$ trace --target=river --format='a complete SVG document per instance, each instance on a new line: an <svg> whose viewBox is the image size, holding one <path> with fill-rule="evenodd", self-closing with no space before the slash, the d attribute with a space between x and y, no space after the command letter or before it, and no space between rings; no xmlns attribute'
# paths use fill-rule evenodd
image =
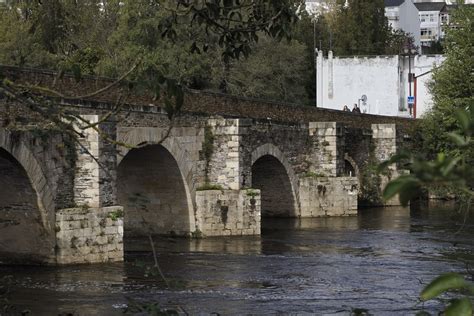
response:
<svg viewBox="0 0 474 316"><path fill-rule="evenodd" d="M429 312L440 310L442 304L436 300L421 304L417 298L424 285L441 273L452 271L460 272L471 278L466 266L474 270L474 221L471 216L467 221L448 208L434 208L412 211L407 208L363 209L357 217L290 220L286 219L264 219L262 237L212 238L197 240L154 238L159 264L169 284L170 288L156 275L147 275L146 266L153 266L153 257L148 239L126 240L126 262L98 265L55 267L0 267L3 291L8 288L10 292L2 294L4 301L0 301L0 312L2 316L2 306L14 314L28 309L31 315L122 315L124 307L154 303L192 315L205 315L216 313L223 315L282 314L350 315L355 309L367 309L373 315L413 315L423 309Z"/></svg>

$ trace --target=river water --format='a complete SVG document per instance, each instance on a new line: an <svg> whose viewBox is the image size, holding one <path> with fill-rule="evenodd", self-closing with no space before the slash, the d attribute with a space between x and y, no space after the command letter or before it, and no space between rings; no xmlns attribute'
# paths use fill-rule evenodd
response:
<svg viewBox="0 0 474 316"><path fill-rule="evenodd" d="M123 307L157 303L163 308L169 308L192 315L205 315L216 313L223 315L282 314L350 315L355 309L367 309L373 315L412 315L421 310L435 312L441 308L441 303L437 301L421 304L417 298L424 285L441 273L452 271L460 272L472 278L466 267L474 268L474 221L471 216L466 222L451 209L434 208L415 211L405 208L363 209L357 217L291 220L285 219L265 220L262 237L213 238L197 240L154 238L159 264L169 284L170 288L156 275L147 275L147 266L153 266L153 257L148 240L126 240L126 262L100 265L57 267L0 267L3 291L8 287L9 291L0 295L0 316L3 308L14 314L28 309L32 315L123 315Z"/></svg>

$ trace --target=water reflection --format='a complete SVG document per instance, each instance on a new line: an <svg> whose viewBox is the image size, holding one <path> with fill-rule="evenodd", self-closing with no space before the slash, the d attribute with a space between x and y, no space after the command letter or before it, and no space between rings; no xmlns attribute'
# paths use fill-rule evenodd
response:
<svg viewBox="0 0 474 316"><path fill-rule="evenodd" d="M153 238L157 251L174 252L191 252L245 254L261 253L261 238L258 236L232 237L222 238L217 237L198 239L190 239L180 238L176 239L157 236ZM151 252L151 246L148 238L130 238L125 240L124 246L125 248L125 252Z"/></svg>
<svg viewBox="0 0 474 316"><path fill-rule="evenodd" d="M472 218L463 223L459 222L451 210L431 209L386 208L362 211L357 217L290 220L286 219L264 220L262 237L216 238L197 240L155 238L158 261L171 286L169 290L158 277L145 277L145 266L154 264L149 242L145 239L127 239L125 245L127 252L126 263L55 268L35 267L24 268L12 267L0 267L0 275L12 274L14 282L10 299L19 309L30 308L34 314L45 315L72 312L76 315L116 315L120 313L119 307L127 303L129 298L140 301L158 302L163 306L179 307L191 314L208 314L215 312L226 315L307 313L348 315L352 308L366 308L376 315L414 315L421 307L417 302L417 296L423 285L441 272L458 271L464 273L466 264L474 265L474 223ZM440 306L435 302L426 306L431 312Z"/></svg>

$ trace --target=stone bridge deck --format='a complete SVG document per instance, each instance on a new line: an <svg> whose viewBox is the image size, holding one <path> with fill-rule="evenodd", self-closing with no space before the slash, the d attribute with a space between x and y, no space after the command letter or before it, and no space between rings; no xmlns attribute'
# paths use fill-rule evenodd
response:
<svg viewBox="0 0 474 316"><path fill-rule="evenodd" d="M10 100L0 97L0 238L0 261L67 263L101 262L123 260L123 236L155 234L177 236L224 236L260 234L260 224L268 217L308 217L353 215L357 213L358 197L363 197L365 188L374 183L364 183L365 173L374 163L387 158L397 150L403 140L402 130L414 121L406 119L368 115L271 103L204 92L188 91L181 115L175 119L170 134L166 137L170 122L152 98L146 95L131 95L122 111L98 125L102 133L111 139L131 146L117 146L91 129L86 130L79 144L73 142L67 135L40 127L24 130L8 125L14 120L31 126L35 119ZM1 74L18 83L53 86L67 97L57 100L63 106L80 114L89 121L98 122L113 104L120 90L116 87L88 99L73 98L105 86L113 82L103 78L83 78L80 82L67 75L57 79L52 72L1 67ZM375 186L377 191L388 180L378 176Z"/></svg>

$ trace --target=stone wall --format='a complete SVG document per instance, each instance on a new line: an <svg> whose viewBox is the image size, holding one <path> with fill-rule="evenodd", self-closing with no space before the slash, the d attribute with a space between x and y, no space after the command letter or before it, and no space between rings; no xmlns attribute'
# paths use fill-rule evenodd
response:
<svg viewBox="0 0 474 316"><path fill-rule="evenodd" d="M344 162L344 130L342 125L335 122L311 122L309 125L309 132L312 142L312 160L313 164L309 171L326 176L336 177L344 174L345 165Z"/></svg>
<svg viewBox="0 0 474 316"><path fill-rule="evenodd" d="M300 180L300 192L301 214L302 217L344 216L357 215L357 204L359 183L357 178L353 177L339 177L335 178L327 177L307 177Z"/></svg>
<svg viewBox="0 0 474 316"><path fill-rule="evenodd" d="M214 190L200 191L196 192L196 235L211 236L229 236L252 235L260 235L260 223L261 219L260 208L260 194L259 190L253 190Z"/></svg>
<svg viewBox="0 0 474 316"><path fill-rule="evenodd" d="M254 121L248 128L242 139L241 151L243 164L241 171L241 179L243 187L255 187L254 182L254 168L257 161L262 158L269 162L268 158L271 157L275 158L285 172L285 176L281 173L276 174L272 173L267 173L268 181L276 182L280 180L279 186L286 188L285 195L292 195L294 204L290 210L284 211L292 216L299 216L298 195L298 174L305 173L311 164L310 147L308 146L309 140L306 124L277 124L268 119L267 121ZM267 194L262 191L263 198ZM261 167L266 168L262 164Z"/></svg>
<svg viewBox="0 0 474 316"><path fill-rule="evenodd" d="M359 170L360 171L364 169L367 165L369 160L369 156L372 150L370 146L373 146L372 141L372 129L365 129L347 128L346 126L345 133L345 152L354 162Z"/></svg>
<svg viewBox="0 0 474 316"><path fill-rule="evenodd" d="M242 168L242 156L240 151L242 144L242 127L246 125L242 120L236 119L232 119L214 118L207 121L210 134L206 140L206 136L204 142L211 142L211 137L213 150L209 161L207 162L208 166L207 176L210 183L221 185L224 189L237 190L241 188L241 176L240 171Z"/></svg>
<svg viewBox="0 0 474 316"><path fill-rule="evenodd" d="M122 207L114 206L116 207L90 208L86 207L60 210L56 212L56 262L59 264L73 264L123 261L123 221L122 217L123 211Z"/></svg>
<svg viewBox="0 0 474 316"><path fill-rule="evenodd" d="M100 155L99 150L99 136L98 132L92 129L85 129L87 130L81 131L84 136L79 139L80 144L77 144L77 156L74 181L74 201L77 206L86 206L96 208L100 207L99 168L97 161ZM84 115L83 118L93 124L98 123L99 117L96 115Z"/></svg>

